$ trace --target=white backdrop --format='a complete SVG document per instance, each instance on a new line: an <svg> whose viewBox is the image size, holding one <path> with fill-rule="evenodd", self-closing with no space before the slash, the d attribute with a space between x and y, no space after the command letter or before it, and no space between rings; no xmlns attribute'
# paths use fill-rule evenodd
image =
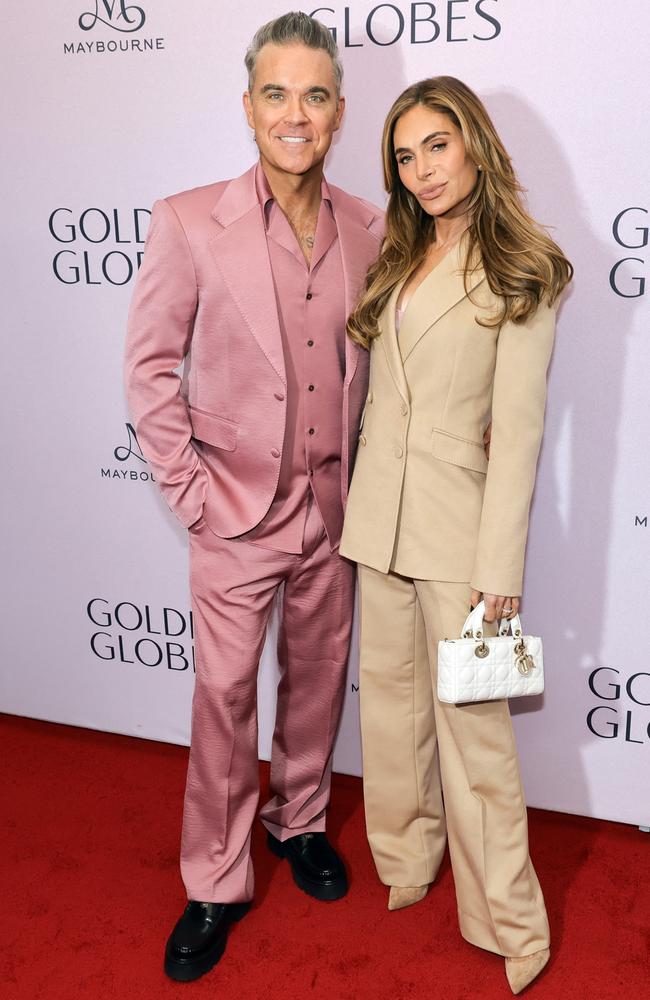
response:
<svg viewBox="0 0 650 1000"><path fill-rule="evenodd" d="M254 162L255 150L240 107L244 50L258 24L286 10L285 3L258 1L234 7L211 0L63 1L38 7L13 4L4 11L1 83L7 102L3 257L5 334L2 534L5 575L1 706L7 712L181 743L187 743L193 675L185 536L161 500L129 427L120 378L125 318L152 200L181 189L237 175ZM562 307L551 374L547 427L533 512L524 603L526 629L544 634L548 679L545 697L513 705L528 801L533 805L650 826L650 673L645 635L650 496L648 398L648 165L647 2L484 0L385 4L329 2L317 15L337 33L345 68L346 121L330 155L328 176L334 183L383 204L378 143L383 119L392 99L410 82L441 72L461 77L482 95L515 161L534 215L549 226L576 266L576 282ZM337 770L360 773L355 655L335 762ZM266 757L272 729L275 671L272 628L261 675L260 751Z"/></svg>

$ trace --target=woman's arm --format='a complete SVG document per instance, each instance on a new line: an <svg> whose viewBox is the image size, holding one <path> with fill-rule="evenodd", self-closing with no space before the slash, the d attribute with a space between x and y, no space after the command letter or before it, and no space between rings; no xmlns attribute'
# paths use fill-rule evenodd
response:
<svg viewBox="0 0 650 1000"><path fill-rule="evenodd" d="M499 332L493 390L490 453L474 569L470 580L473 590L498 598L502 595L519 596L521 592L529 513L543 428L546 393L546 376L554 339L556 307L541 305L530 320L523 324L505 323Z"/></svg>

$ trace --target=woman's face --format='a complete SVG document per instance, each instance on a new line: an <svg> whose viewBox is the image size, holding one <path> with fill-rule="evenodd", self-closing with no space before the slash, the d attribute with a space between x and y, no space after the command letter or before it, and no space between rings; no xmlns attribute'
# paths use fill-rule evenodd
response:
<svg viewBox="0 0 650 1000"><path fill-rule="evenodd" d="M431 216L455 218L466 212L478 175L476 166L467 154L461 131L447 115L422 105L416 105L399 118L394 129L393 144L401 182L415 197L425 212Z"/></svg>

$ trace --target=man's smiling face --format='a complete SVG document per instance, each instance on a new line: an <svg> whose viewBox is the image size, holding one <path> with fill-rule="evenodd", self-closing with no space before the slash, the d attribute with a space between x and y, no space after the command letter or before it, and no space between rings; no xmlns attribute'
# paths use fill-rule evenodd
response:
<svg viewBox="0 0 650 1000"><path fill-rule="evenodd" d="M279 173L297 176L306 174L319 167L331 145L333 134L340 127L345 100L337 95L333 64L327 52L300 44L283 45L267 44L258 52L251 89L244 94L244 105L249 125L254 129L261 160L267 174Z"/></svg>

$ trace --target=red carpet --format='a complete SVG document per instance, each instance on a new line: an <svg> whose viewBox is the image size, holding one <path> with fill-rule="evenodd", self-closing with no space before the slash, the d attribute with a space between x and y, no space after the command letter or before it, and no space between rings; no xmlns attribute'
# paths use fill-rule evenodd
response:
<svg viewBox="0 0 650 1000"><path fill-rule="evenodd" d="M351 889L345 900L327 905L309 899L293 886L288 865L268 854L259 824L253 838L258 887L254 910L232 931L226 956L210 974L193 984L174 984L162 975L163 944L184 903L176 862L187 751L183 748L4 716L2 720L2 785L6 817L2 827L2 948L0 960L0 995L7 1000L162 1000L173 997L213 997L217 1000L305 1000L398 1000L416 998L462 1000L510 997L501 959L467 945L458 933L451 872L447 863L425 901L404 911L388 913L385 890L377 881L364 835L360 780L335 776L329 830L351 872ZM650 836L626 826L530 810L531 850L546 896L554 942L551 965L525 996L570 1000L650 997ZM262 764L262 785L266 786L267 768Z"/></svg>

